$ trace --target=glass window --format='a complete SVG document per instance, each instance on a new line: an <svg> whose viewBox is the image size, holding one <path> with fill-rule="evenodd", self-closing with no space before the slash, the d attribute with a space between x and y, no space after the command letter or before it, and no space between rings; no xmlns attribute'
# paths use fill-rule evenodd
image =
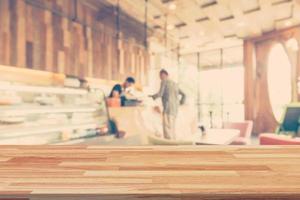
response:
<svg viewBox="0 0 300 200"><path fill-rule="evenodd" d="M271 104L275 118L279 121L286 105L291 102L292 96L292 89L291 64L287 54L282 44L277 44L272 47L269 55L268 62L268 87Z"/></svg>
<svg viewBox="0 0 300 200"><path fill-rule="evenodd" d="M185 62L183 62L179 71L180 83L187 93L188 98L192 96L195 100L195 104L199 112L198 115L200 123L208 127L212 126L215 127L221 127L224 121L240 121L244 120L244 68L242 64L243 62L243 46L238 46L220 50L213 50L199 53L199 57L195 54L184 55L182 58ZM200 66L200 73L198 70L198 63ZM199 90L199 99L198 96L198 88Z"/></svg>
<svg viewBox="0 0 300 200"><path fill-rule="evenodd" d="M200 90L200 103L201 117L200 121L207 126L221 127L224 121L240 121L244 119L244 107L243 103L244 97L244 70L243 66L238 66L234 67L228 67L221 69L216 69L201 71L199 84Z"/></svg>

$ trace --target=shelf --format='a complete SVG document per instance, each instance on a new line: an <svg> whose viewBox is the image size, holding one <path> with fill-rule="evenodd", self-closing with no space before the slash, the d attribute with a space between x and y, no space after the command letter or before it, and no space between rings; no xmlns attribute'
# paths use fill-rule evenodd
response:
<svg viewBox="0 0 300 200"><path fill-rule="evenodd" d="M83 89L66 88L60 87L48 87L36 86L20 85L2 84L4 85L0 85L0 91L9 91L24 92L33 93L48 94L52 94L71 95L84 95L88 93L88 91Z"/></svg>
<svg viewBox="0 0 300 200"><path fill-rule="evenodd" d="M84 130L91 129L95 129L101 126L97 123L93 123L81 124L75 123L77 124L63 124L45 125L25 126L23 125L11 127L3 128L0 129L0 140L3 139L7 139L17 137L25 137L33 135L37 135L46 133L59 132L66 131L70 131L78 129L86 129Z"/></svg>
<svg viewBox="0 0 300 200"><path fill-rule="evenodd" d="M22 116L32 114L47 114L66 113L89 113L97 111L98 109L100 109L95 106L85 107L87 106L83 107L77 106L79 107L71 106L40 106L24 105L18 106L0 106L0 117L11 116Z"/></svg>

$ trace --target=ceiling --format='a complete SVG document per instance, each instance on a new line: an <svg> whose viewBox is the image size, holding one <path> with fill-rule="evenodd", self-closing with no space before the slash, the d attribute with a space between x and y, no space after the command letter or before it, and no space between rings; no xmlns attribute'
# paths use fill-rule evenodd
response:
<svg viewBox="0 0 300 200"><path fill-rule="evenodd" d="M166 43L168 49L173 49L179 46L181 54L185 54L219 48L225 48L242 44L242 39L250 37L254 37L270 31L277 30L300 24L300 4L299 0L148 0L148 26L152 31L158 40L157 36L162 42L166 37L170 40ZM119 0L119 4L122 10L143 23L145 20L145 0ZM117 5L118 0L107 0L110 4Z"/></svg>

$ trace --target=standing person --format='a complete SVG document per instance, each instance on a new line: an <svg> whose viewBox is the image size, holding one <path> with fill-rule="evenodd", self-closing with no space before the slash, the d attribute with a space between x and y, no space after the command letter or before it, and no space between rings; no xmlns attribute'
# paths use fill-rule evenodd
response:
<svg viewBox="0 0 300 200"><path fill-rule="evenodd" d="M176 139L175 136L175 126L176 118L178 111L179 104L184 104L186 95L179 89L177 84L173 81L168 78L168 73L166 70L162 69L159 74L161 80L161 84L160 89L158 93L151 96L154 100L160 97L161 97L162 101L163 109L163 128L164 138L169 139ZM181 99L179 101L179 95L181 95Z"/></svg>

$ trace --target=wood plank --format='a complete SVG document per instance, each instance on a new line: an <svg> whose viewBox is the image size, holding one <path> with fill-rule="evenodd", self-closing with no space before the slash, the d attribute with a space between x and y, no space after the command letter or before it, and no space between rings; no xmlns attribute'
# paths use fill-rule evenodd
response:
<svg viewBox="0 0 300 200"><path fill-rule="evenodd" d="M18 22L16 4L16 0L12 0L10 1L9 2L9 16L10 22L9 27L10 41L9 39L10 52L9 63L10 63L14 66L18 65L17 64L17 56L18 58L17 51L17 40L16 42L18 26L17 25Z"/></svg>
<svg viewBox="0 0 300 200"><path fill-rule="evenodd" d="M99 198L110 199L122 199L126 198L135 199L143 198L156 199L210 199L214 200L229 199L300 199L300 148L296 146L292 147L279 146L257 147L204 146L200 147L161 147L157 146L135 147L72 146L0 146L0 182L6 184L0 184L0 195L6 198L11 194L20 198L41 199L69 199L95 199Z"/></svg>
<svg viewBox="0 0 300 200"><path fill-rule="evenodd" d="M17 1L17 15L18 21L17 28L18 26L17 35L17 56L18 54L17 62L17 66L20 67L25 67L26 65L26 24L26 8L23 1Z"/></svg>
<svg viewBox="0 0 300 200"><path fill-rule="evenodd" d="M27 68L28 68L32 69L33 67L33 46L32 42L26 42L26 64Z"/></svg>

